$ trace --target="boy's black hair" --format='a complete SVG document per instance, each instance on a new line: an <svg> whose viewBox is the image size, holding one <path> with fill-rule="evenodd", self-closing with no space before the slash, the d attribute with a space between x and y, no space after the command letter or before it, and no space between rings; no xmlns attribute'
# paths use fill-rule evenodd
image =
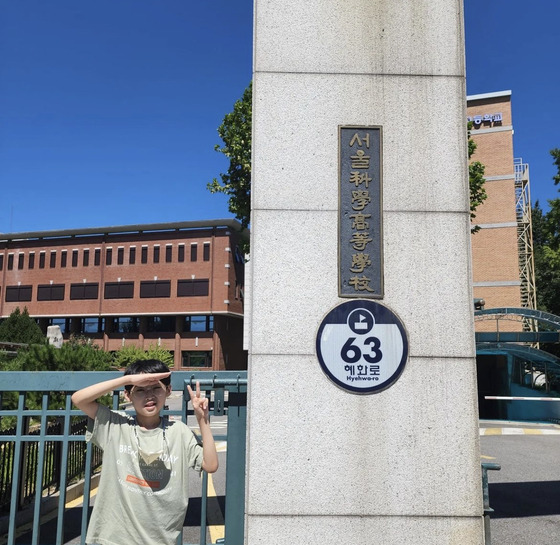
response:
<svg viewBox="0 0 560 545"><path fill-rule="evenodd" d="M149 359L147 360L139 360L129 365L125 370L124 375L140 374L145 373L163 373L171 371L166 364L159 360L155 359ZM160 381L166 386L170 384L170 377L166 377ZM125 385L125 391L130 392L132 388L132 385Z"/></svg>

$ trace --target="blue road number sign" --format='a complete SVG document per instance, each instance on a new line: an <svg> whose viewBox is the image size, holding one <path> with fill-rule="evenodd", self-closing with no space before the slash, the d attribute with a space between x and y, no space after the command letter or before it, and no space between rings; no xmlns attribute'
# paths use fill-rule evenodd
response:
<svg viewBox="0 0 560 545"><path fill-rule="evenodd" d="M408 355L408 340L403 324L393 312L382 304L369 300L352 300L341 304L330 311L323 320L318 331L316 343L317 355L321 366L326 375L338 386L353 393L367 394L377 392L387 388L396 381L404 369Z"/></svg>

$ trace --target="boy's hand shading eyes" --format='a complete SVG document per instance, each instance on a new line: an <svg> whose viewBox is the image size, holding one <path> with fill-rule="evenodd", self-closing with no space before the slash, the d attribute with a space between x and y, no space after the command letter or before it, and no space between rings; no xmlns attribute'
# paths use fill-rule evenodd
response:
<svg viewBox="0 0 560 545"><path fill-rule="evenodd" d="M143 373L137 374L127 375L127 383L137 387L141 387L150 386L158 384L161 380L170 376L171 372L167 372L163 373Z"/></svg>

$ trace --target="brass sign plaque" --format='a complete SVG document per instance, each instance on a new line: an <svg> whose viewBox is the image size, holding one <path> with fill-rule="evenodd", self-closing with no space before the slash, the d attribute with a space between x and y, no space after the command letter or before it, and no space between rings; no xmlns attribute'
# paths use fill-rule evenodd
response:
<svg viewBox="0 0 560 545"><path fill-rule="evenodd" d="M382 131L380 126L339 126L339 297L374 298L383 298L383 251L382 228Z"/></svg>

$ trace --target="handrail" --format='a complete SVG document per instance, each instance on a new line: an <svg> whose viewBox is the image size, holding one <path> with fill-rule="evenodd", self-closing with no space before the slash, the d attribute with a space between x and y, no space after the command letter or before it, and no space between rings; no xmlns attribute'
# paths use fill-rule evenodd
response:
<svg viewBox="0 0 560 545"><path fill-rule="evenodd" d="M489 496L488 470L501 470L501 465L497 463L484 462L481 464L482 470L483 503L484 516L485 545L491 545L490 516L493 511L494 510L490 507Z"/></svg>
<svg viewBox="0 0 560 545"><path fill-rule="evenodd" d="M512 307L501 307L497 308L493 308L476 310L474 314L476 319L490 319L494 316L499 316L503 317L508 316L521 317L534 319L540 322L545 323L554 327L560 330L560 317L553 314L538 310L521 307L522 308Z"/></svg>

